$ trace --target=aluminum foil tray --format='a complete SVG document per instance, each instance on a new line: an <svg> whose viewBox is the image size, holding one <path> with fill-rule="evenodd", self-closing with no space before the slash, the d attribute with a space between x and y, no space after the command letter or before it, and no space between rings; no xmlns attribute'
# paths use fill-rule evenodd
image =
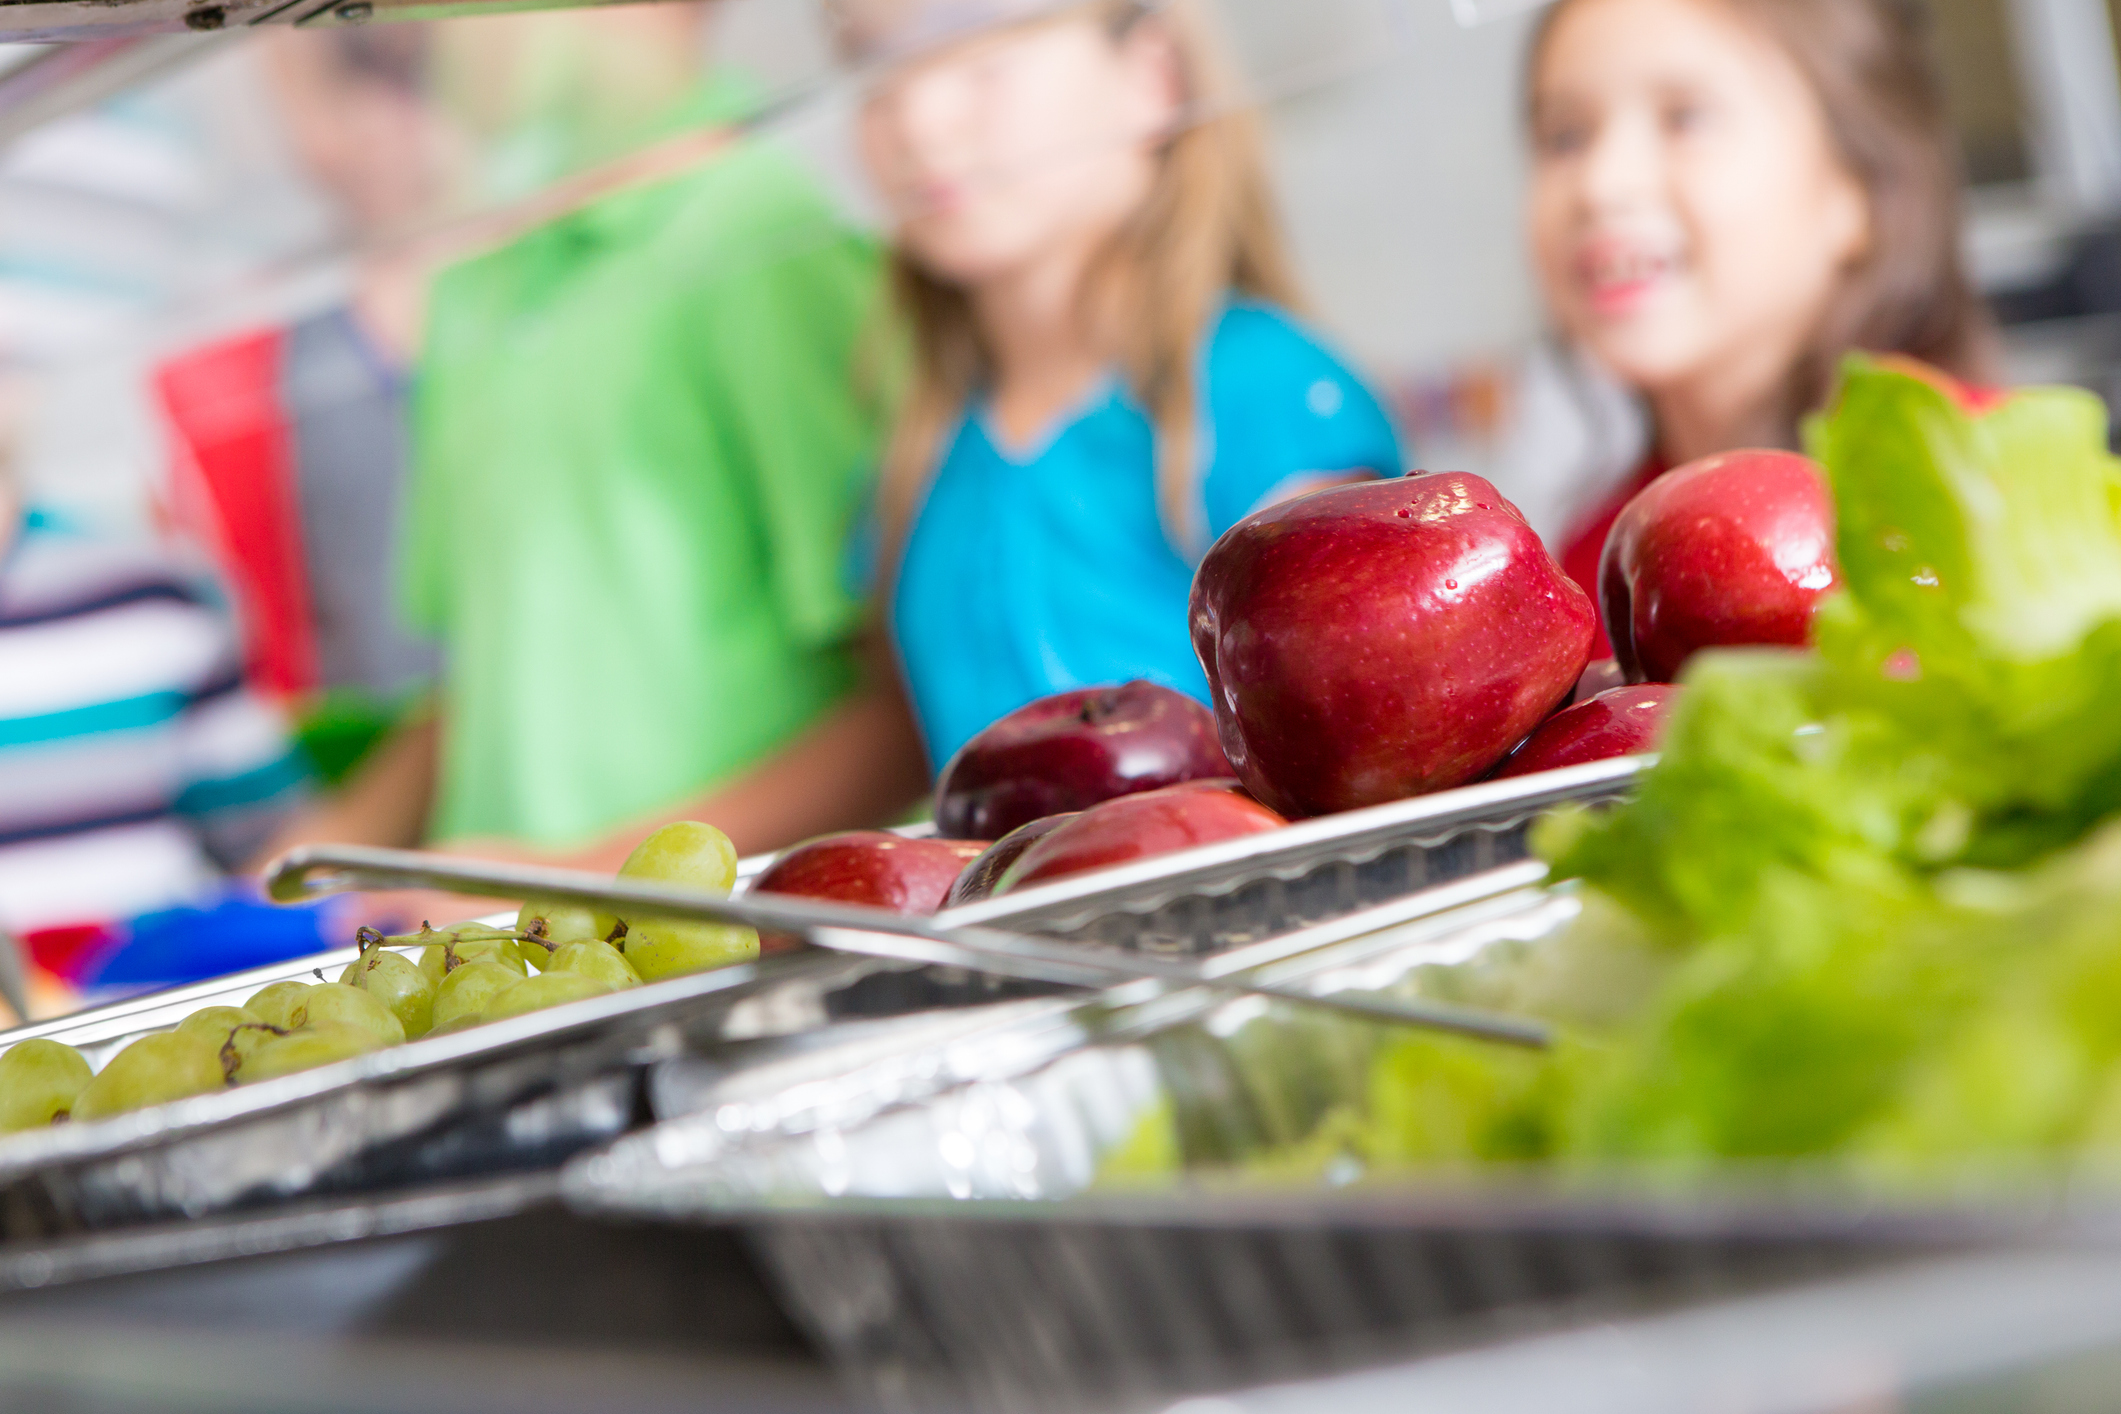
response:
<svg viewBox="0 0 2121 1414"><path fill-rule="evenodd" d="M1293 824L1286 829L1202 847L1024 890L945 913L941 921L1180 954L1205 954L1269 937L1526 858L1530 823L1559 804L1604 804L1627 795L1655 757L1637 755L1471 786Z"/></svg>
<svg viewBox="0 0 2121 1414"><path fill-rule="evenodd" d="M766 1063L821 1065L827 1035L884 1056L928 1055L939 1042L928 1022L895 1032L886 1019L1066 995L1072 988L953 967L813 954L668 983L401 1048L296 1076L101 1122L0 1139L0 1245L353 1194L395 1192L434 1183L550 1169L568 1156L691 1104L701 1071L717 1077ZM1333 926L1380 898L1428 911L1420 896L1490 858L1521 855L1525 822L1560 800L1602 800L1624 791L1640 764L1629 760L1462 790L1296 826L1266 838L1182 853L956 911L938 924L986 926L1147 950L1202 954L1287 939L1282 948L1244 954L1254 964L1346 936ZM239 1003L272 980L336 974L355 956L350 949L123 1002L0 1035L0 1048L37 1035L78 1045L97 1065L128 1041L207 1005ZM690 1069L667 1069L644 1091L650 1065L677 1055L705 1056ZM964 1022L976 1029L1016 1019L1006 1007ZM1191 920L1182 941L1169 932L1178 918Z"/></svg>
<svg viewBox="0 0 2121 1414"><path fill-rule="evenodd" d="M1235 1164L1301 1138L1366 1070L1372 1027L1260 1001L1225 1002L1194 992L1127 1005L1082 1001L967 1035L929 1057L854 1057L836 1073L733 1074L690 1095L691 1112L573 1161L562 1173L562 1192L580 1211L655 1221L739 1223L793 1313L867 1395L896 1408L1063 1409L1126 1407L1486 1339L1506 1330L1602 1318L2024 1232L1992 1212L1884 1210L1816 1195L1653 1193L1634 1186L1561 1189L1528 1176L1364 1182L1350 1170L1279 1180L1239 1174ZM1262 972L1319 991L1404 986L1423 964L1460 962L1496 947L1535 947L1576 915L1578 900L1525 865L1453 886L1462 902L1287 958ZM1193 1169L1151 1181L1117 1181L1108 1167L1159 1115L1175 1119Z"/></svg>
<svg viewBox="0 0 2121 1414"><path fill-rule="evenodd" d="M911 1011L947 1018L955 1007L1011 1015L1007 999L1052 996L1050 984L824 953L802 953L670 980L445 1036L430 1037L315 1070L98 1121L0 1137L0 1255L14 1244L351 1194L378 1194L460 1179L553 1170L566 1157L632 1129L646 1118L644 1073L657 1060L688 1053L739 1054L774 1038L809 1032L869 1036ZM349 949L146 996L1 1034L0 1049L37 1035L76 1045L98 1066L132 1038L170 1026L201 1006L239 1003L271 981L336 975L356 954Z"/></svg>

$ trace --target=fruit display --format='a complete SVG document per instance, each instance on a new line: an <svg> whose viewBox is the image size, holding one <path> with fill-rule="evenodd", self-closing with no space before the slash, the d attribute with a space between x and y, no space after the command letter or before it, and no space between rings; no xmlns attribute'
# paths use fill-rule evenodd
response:
<svg viewBox="0 0 2121 1414"><path fill-rule="evenodd" d="M1494 773L1497 780L1655 750L1667 718L1682 689L1674 685L1649 683L1613 688L1554 714L1517 748Z"/></svg>
<svg viewBox="0 0 2121 1414"><path fill-rule="evenodd" d="M1467 783L1487 773L1570 695L1589 660L1596 619L1590 599L1565 573L1513 505L1480 477L1452 472L1340 487L1269 507L1239 522L1213 545L1194 578L1190 632L1208 678L1222 745L1239 779L1258 800L1287 816L1312 816L1367 806Z"/></svg>
<svg viewBox="0 0 2121 1414"><path fill-rule="evenodd" d="M48 1039L26 1039L0 1054L0 1134L95 1119L302 1071L389 1047L635 986L652 979L754 957L759 943L752 929L660 919L652 915L603 919L586 908L534 902L525 905L514 929L473 922L390 937L364 927L356 936L360 955L333 980L271 982L237 1006L207 1005L169 1029L135 1037L95 1070L79 1050ZM735 880L735 853L726 836L710 826L683 821L655 832L630 857L621 875L728 893ZM935 887L938 896L977 847L966 848Z"/></svg>
<svg viewBox="0 0 2121 1414"><path fill-rule="evenodd" d="M1805 645L1816 606L1837 585L1833 500L1818 464L1795 453L1769 450L1742 450L1707 457L1664 473L1631 500L1613 523L1598 571L1601 605L1617 661L1631 681L1672 681L1692 654L1707 647L1755 644Z"/></svg>
<svg viewBox="0 0 2121 1414"><path fill-rule="evenodd" d="M1196 846L1275 830L1289 823L1281 816L1252 799L1227 780L1191 783L1122 797L1102 803L1066 819L1034 841L1003 872L994 892L999 894L1040 883Z"/></svg>
<svg viewBox="0 0 2121 1414"><path fill-rule="evenodd" d="M1214 718L1201 704L1178 692L1139 680L1116 686L1087 688L1044 697L1000 718L966 742L939 774L933 808L938 829L945 837L994 841L1037 819L1077 811L1117 796L1233 774L1218 742Z"/></svg>
<svg viewBox="0 0 2121 1414"><path fill-rule="evenodd" d="M1690 659L1657 763L1625 805L1552 815L1534 837L1558 877L1576 879L1583 911L1564 931L1416 974L1429 994L1544 1017L1560 1037L1547 1053L1517 1052L1429 1034L1376 1035L1368 1063L1304 1143L1276 1161L1313 1170L1535 1160L1574 1166L1659 1165L1690 1173L1733 1161L1802 1160L1887 1184L1969 1164L1981 1171L2107 1169L2121 1150L2121 712L2121 474L2098 400L2076 390L2032 389L1969 407L1927 376L1857 358L1809 439L1834 495L1841 587L1818 603L1808 648L1705 649Z"/></svg>
<svg viewBox="0 0 2121 1414"><path fill-rule="evenodd" d="M989 847L986 841L947 839L911 839L885 832L855 831L821 837L784 852L752 882L752 892L805 897L864 905L908 915L928 915L937 911L961 873Z"/></svg>

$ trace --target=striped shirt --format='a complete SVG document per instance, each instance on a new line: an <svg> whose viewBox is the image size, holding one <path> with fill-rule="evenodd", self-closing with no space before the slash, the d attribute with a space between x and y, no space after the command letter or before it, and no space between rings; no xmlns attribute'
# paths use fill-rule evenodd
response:
<svg viewBox="0 0 2121 1414"><path fill-rule="evenodd" d="M19 932L121 919L196 899L261 845L304 788L305 772L277 712L243 686L235 628L208 586L153 548L89 537L31 512L10 545L0 541L0 925Z"/></svg>

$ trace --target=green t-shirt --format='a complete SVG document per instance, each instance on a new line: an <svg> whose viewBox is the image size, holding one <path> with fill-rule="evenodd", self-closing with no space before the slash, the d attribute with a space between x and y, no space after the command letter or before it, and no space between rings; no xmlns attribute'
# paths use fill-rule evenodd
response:
<svg viewBox="0 0 2121 1414"><path fill-rule="evenodd" d="M441 784L431 832L438 838L495 835L555 844L579 841L703 789L765 756L846 693L856 677L848 642L863 612L842 575L844 538L865 494L883 422L863 358L881 290L878 250L841 221L791 158L750 141L694 174L615 196L444 273L435 284L415 405L415 453L402 554L407 611L446 646ZM732 101L726 86L701 105Z"/></svg>

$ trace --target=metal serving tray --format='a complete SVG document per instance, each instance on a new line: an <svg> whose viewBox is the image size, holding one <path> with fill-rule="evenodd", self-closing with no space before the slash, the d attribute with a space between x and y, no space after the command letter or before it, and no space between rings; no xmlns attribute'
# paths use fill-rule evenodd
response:
<svg viewBox="0 0 2121 1414"><path fill-rule="evenodd" d="M445 1036L430 1037L320 1069L98 1121L15 1135L0 1141L0 1246L120 1227L182 1221L340 1195L393 1193L451 1180L551 1169L569 1155L632 1129L646 1117L644 1073L658 1059L706 1052L720 1068L742 1068L753 1052L800 1053L829 1034L886 1054L931 1051L959 1033L1058 1005L1055 986L986 972L806 951L659 983ZM170 1026L200 1006L240 1002L272 980L336 972L356 955L350 949L140 998L0 1036L0 1049L35 1035L76 1044L98 1064L133 1037ZM883 939L901 928L951 936L930 924L865 910L778 899L700 900L687 905L707 915L740 914L778 923L867 924ZM548 870L537 879L582 893L581 877ZM615 895L633 886L590 883ZM1152 994L1169 984L1158 980L1133 995Z"/></svg>
<svg viewBox="0 0 2121 1414"><path fill-rule="evenodd" d="M948 1079L925 1061L1053 1017L1080 1004L1081 992L805 1027L870 964L861 959L815 958L782 981L761 980L720 991L626 1059L636 1071L646 1066L656 1115L679 1114L742 1075L751 1091L799 1104L820 1094L812 1080L871 1065L888 1069L911 1060L894 1085L901 1098ZM500 1163L468 1179L399 1162L394 1180L379 1185L375 1156L364 1155L351 1185L312 1185L268 1203L206 1204L205 1214L174 1222L130 1223L62 1234L27 1232L0 1244L0 1290L209 1261L481 1220L553 1197L558 1183L548 1141L545 1162L515 1149L499 1154ZM197 1006L242 999L252 988L291 972L285 965L133 1003L130 1013L80 1025L72 1038L90 1047L114 1047L141 1028L167 1024ZM1214 964L1219 971L1240 973L1349 936L1364 920L1351 919L1233 953ZM570 1145L616 1137L609 1124L639 1118L637 1104L623 1108L583 1107L592 1121L558 1137ZM1396 921L1452 906L1463 885L1369 911L1364 919ZM1154 996L1160 983L1114 990L1114 998ZM271 1133L253 1133L240 1141L243 1149L275 1142ZM158 1155L135 1168L134 1177L161 1169L166 1161ZM510 1114L514 1138L526 1137L522 1117ZM61 1024L37 1029L67 1035Z"/></svg>
<svg viewBox="0 0 2121 1414"><path fill-rule="evenodd" d="M1886 1208L1829 1193L1723 1189L1712 1195L1622 1186L1563 1188L1523 1174L1366 1183L1345 1162L1305 1178L1240 1177L1231 1166L1305 1137L1331 1104L1359 1092L1376 1029L1253 1001L1225 1002L1195 992L1116 1007L1106 1000L1061 1006L968 1036L929 1056L872 1057L770 1086L764 1073L695 1078L689 1113L574 1161L561 1174L565 1197L584 1213L741 1224L791 1311L867 1395L899 1408L1062 1409L1124 1407L1489 1338L1501 1332L1645 1309L2037 1229L2042 1215L1981 1208ZM1265 971L1317 991L1408 985L1422 966L1472 960L1499 946L1539 946L1580 911L1572 892L1538 885L1535 865L1457 884L1460 904L1291 957ZM1228 1161L1155 1182L1100 1181L1100 1172L1160 1114L1175 1118L1189 1157Z"/></svg>
<svg viewBox="0 0 2121 1414"><path fill-rule="evenodd" d="M0 1138L0 1246L136 1224L183 1220L332 1195L388 1192L460 1178L552 1169L568 1155L624 1132L642 1120L641 1078L648 1063L692 1048L710 1049L850 1020L1055 991L1053 986L964 971L945 982L922 976L934 969L825 952L800 952L657 983L443 1036L434 1036L307 1072L112 1117ZM270 981L335 974L357 955L348 949L142 997L0 1035L0 1050L35 1036L76 1044L96 1065L136 1036L167 1028L200 1006L239 1003ZM810 918L892 931L906 922L873 910L805 906L800 901L725 901L652 888L680 916L773 916L780 926L808 932ZM607 892L624 907L629 885L546 872L538 879L573 879L577 896Z"/></svg>
<svg viewBox="0 0 2121 1414"><path fill-rule="evenodd" d="M0 1245L351 1194L393 1192L436 1182L548 1169L570 1154L616 1137L649 1116L644 1074L654 1061L704 1053L707 1074L824 1053L818 1035L845 1036L875 1054L924 1054L940 1042L926 1021L902 1031L847 1023L1036 998L1074 989L956 967L812 954L667 983L400 1048L293 1077L104 1121L0 1139ZM1432 907L1409 897L1496 854L1521 855L1525 821L1559 800L1601 800L1625 790L1641 763L1618 762L1474 788L1294 826L1270 837L1196 850L1034 890L940 917L936 924L996 927L1154 950L1169 943L1168 919L1193 921L1179 952L1203 953L1282 935L1285 947L1247 956L1261 961L1347 936L1317 919L1343 919L1378 898L1408 900L1415 913ZM98 1065L133 1037L170 1026L200 1006L238 1003L273 980L337 974L356 954L347 949L122 1002L0 1035L0 1049L36 1035L76 1044ZM686 1069L659 1071L654 1114L679 1113L690 1098ZM1006 1007L962 1022L976 1029L1017 1019ZM766 861L753 859L740 872L752 878Z"/></svg>
<svg viewBox="0 0 2121 1414"><path fill-rule="evenodd" d="M1206 954L1269 937L1526 858L1529 827L1539 816L1561 804L1604 804L1629 794L1655 756L1631 756L1470 786L1293 824L1285 829L1197 848L1058 881L945 912L939 921L1179 954Z"/></svg>

